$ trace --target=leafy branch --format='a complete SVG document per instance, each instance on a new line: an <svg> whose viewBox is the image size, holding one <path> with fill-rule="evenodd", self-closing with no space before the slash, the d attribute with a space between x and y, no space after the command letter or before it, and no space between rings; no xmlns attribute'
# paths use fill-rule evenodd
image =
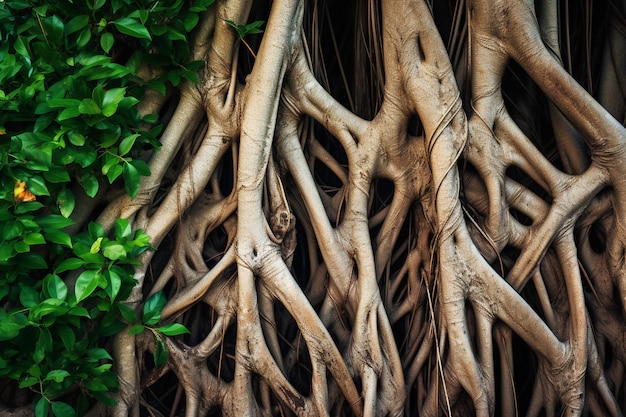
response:
<svg viewBox="0 0 626 417"><path fill-rule="evenodd" d="M129 334L138 334L147 329L151 331L155 338L155 343L154 362L156 367L162 366L168 361L169 354L164 341L163 336L173 336L191 333L184 325L177 323L172 323L157 327L152 327L158 324L161 318L161 312L167 301L167 299L161 290L148 298L144 304L142 318L142 323L134 325L129 329Z"/></svg>
<svg viewBox="0 0 626 417"><path fill-rule="evenodd" d="M256 59L256 55L250 46L245 39L246 36L254 34L258 34L263 33L263 30L259 28L266 22L262 21L255 21L245 25L238 24L232 20L225 20L225 22L235 30L243 44L244 44L254 58Z"/></svg>

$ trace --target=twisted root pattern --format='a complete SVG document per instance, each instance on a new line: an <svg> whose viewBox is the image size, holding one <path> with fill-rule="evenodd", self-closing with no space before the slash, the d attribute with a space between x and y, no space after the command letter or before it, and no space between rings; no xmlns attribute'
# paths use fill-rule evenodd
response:
<svg viewBox="0 0 626 417"><path fill-rule="evenodd" d="M146 391L173 380L178 392L165 408L191 417L219 411L221 415L378 416L421 415L514 415L522 409L530 415L583 414L619 416L624 405L625 323L624 232L626 130L567 74L554 50L553 12L557 2L537 4L523 0L473 0L457 4L467 20L467 80L459 77L425 0L386 0L368 10L381 25L381 44L372 46L385 78L380 84L382 101L371 119L361 118L334 98L311 62L316 59L309 39L324 11L298 0L274 0L253 66L245 80L236 76L241 67L237 38L225 21L246 22L252 2L228 0L214 4L196 38L195 55L207 61L200 86L186 85L163 135L164 149L149 161L153 176L143 181L140 206L122 198L111 203L100 217L108 224L120 213L148 231L161 250L146 255L132 303L140 304L143 295L165 289L171 298L162 315L163 322L178 320L190 326L191 336L166 340L170 356L166 369L153 369L134 360L155 347L126 336L116 340L123 381L117 415L137 414ZM509 113L501 84L510 63L515 61L550 100L560 166L543 154ZM524 348L531 363L524 370L517 358ZM592 247L592 239L601 240L603 248ZM523 393L528 405L517 403Z"/></svg>

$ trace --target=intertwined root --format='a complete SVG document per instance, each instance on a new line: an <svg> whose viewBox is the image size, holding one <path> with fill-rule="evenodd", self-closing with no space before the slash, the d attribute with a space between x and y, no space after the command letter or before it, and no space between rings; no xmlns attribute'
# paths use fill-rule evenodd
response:
<svg viewBox="0 0 626 417"><path fill-rule="evenodd" d="M207 19L207 36L197 42L207 61L201 85L183 95L164 137L173 147L150 163L154 178L161 180L180 148L188 150L175 182L161 193L157 182L145 185L142 198L159 205L151 209L117 201L106 213L132 213L157 241L173 242L170 255L157 254L152 264L161 273L150 291L167 290L171 296L161 318L186 322L193 333L185 339L167 341L170 370L175 374L180 393L169 407L195 417L219 408L223 415L436 415L441 414L512 415L521 410L552 415L560 408L570 416L583 413L620 415L626 347L624 253L626 204L626 131L568 75L544 46L533 5L522 0L468 1L469 84L459 88L450 60L426 2L414 0L385 0L380 11L382 44L372 50L384 67L383 101L372 120L362 119L341 105L315 77L302 29L303 14L315 20L317 8L294 0L274 0L253 69L243 85L236 82L236 38L224 20L247 21L249 1L219 1ZM558 138L563 170L545 158L508 113L500 87L509 60L515 59L553 102L553 121ZM138 399L139 384L129 384L121 394L120 416ZM145 380L154 385L167 378L164 370L154 370ZM131 368L133 348L118 359ZM201 108L206 112L209 127L199 129ZM530 390L520 386L519 375L528 375ZM552 3L547 2L541 17L549 16ZM587 144L568 138L579 132ZM421 130L411 127L417 117ZM528 406L517 403L522 394Z"/></svg>

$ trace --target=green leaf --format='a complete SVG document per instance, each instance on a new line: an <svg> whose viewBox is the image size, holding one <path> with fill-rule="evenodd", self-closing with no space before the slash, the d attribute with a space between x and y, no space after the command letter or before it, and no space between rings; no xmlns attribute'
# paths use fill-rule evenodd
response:
<svg viewBox="0 0 626 417"><path fill-rule="evenodd" d="M105 106L111 104L117 104L121 102L124 97L126 93L126 87L122 87L120 88L112 88L106 91L102 101L102 105Z"/></svg>
<svg viewBox="0 0 626 417"><path fill-rule="evenodd" d="M63 39L64 26L62 21L57 15L52 16L41 19L42 24L47 34L47 38L57 43L58 43Z"/></svg>
<svg viewBox="0 0 626 417"><path fill-rule="evenodd" d="M15 314L17 315L7 316L0 320L0 341L11 340L18 336L21 330L29 325L28 319L22 314Z"/></svg>
<svg viewBox="0 0 626 417"><path fill-rule="evenodd" d="M97 157L97 153L92 147L85 146L77 151L72 149L70 151L75 160L80 166L84 168L88 167L93 164ZM85 175L91 175L90 173Z"/></svg>
<svg viewBox="0 0 626 417"><path fill-rule="evenodd" d="M34 288L27 286L23 286L19 294L20 302L23 306L27 308L31 308L39 304L40 300L39 294Z"/></svg>
<svg viewBox="0 0 626 417"><path fill-rule="evenodd" d="M35 417L47 417L49 412L49 403L47 399L45 397L41 396L37 402L35 406Z"/></svg>
<svg viewBox="0 0 626 417"><path fill-rule="evenodd" d="M37 320L45 316L49 315L53 317L61 316L65 314L70 310L66 303L62 300L51 298L49 298L44 300L39 304L31 308L31 312L28 316L34 320ZM51 347L52 343L50 340L49 344ZM39 329L45 330L45 328L41 328ZM47 332L46 335L47 338Z"/></svg>
<svg viewBox="0 0 626 417"><path fill-rule="evenodd" d="M80 182L84 189L86 194L93 199L97 193L99 188L99 184L97 178L93 175L89 173L85 173L80 178Z"/></svg>
<svg viewBox="0 0 626 417"><path fill-rule="evenodd" d="M136 167L129 163L125 163L123 169L123 174L125 185L125 191L129 194L131 198L135 198L138 192L140 184L140 175Z"/></svg>
<svg viewBox="0 0 626 417"><path fill-rule="evenodd" d="M96 400L110 407L113 407L118 404L115 400L101 392L96 391L92 391L91 394Z"/></svg>
<svg viewBox="0 0 626 417"><path fill-rule="evenodd" d="M34 364L30 366L27 371L29 374L30 375L39 378L41 375L41 369L38 364Z"/></svg>
<svg viewBox="0 0 626 417"><path fill-rule="evenodd" d="M44 381L54 381L59 383L63 381L65 378L70 376L70 374L67 370L55 369L57 370L52 370L48 373L44 379Z"/></svg>
<svg viewBox="0 0 626 417"><path fill-rule="evenodd" d="M57 166L51 166L49 171L44 172L43 175L46 180L51 183L59 183L70 182L70 177L68 172L64 168Z"/></svg>
<svg viewBox="0 0 626 417"><path fill-rule="evenodd" d="M47 352L51 351L52 342L51 338L50 333L45 327L39 327L40 333L37 341L35 347L32 357L35 363L40 364L45 357Z"/></svg>
<svg viewBox="0 0 626 417"><path fill-rule="evenodd" d="M92 99L90 98L86 98L82 100L80 105L78 106L78 110L79 110L81 114L94 115L100 114L101 110L97 103Z"/></svg>
<svg viewBox="0 0 626 417"><path fill-rule="evenodd" d="M56 401L52 401L51 406L53 414L57 417L76 417L76 413L74 409L68 404L64 402Z"/></svg>
<svg viewBox="0 0 626 417"><path fill-rule="evenodd" d="M156 344L155 348L154 357L155 367L160 367L166 364L169 357L169 353L166 346L164 342L160 337L156 337Z"/></svg>
<svg viewBox="0 0 626 417"><path fill-rule="evenodd" d="M239 25L235 22L232 20L225 20L226 23L234 29L240 38L243 38L245 35L245 30L243 25Z"/></svg>
<svg viewBox="0 0 626 417"><path fill-rule="evenodd" d="M71 237L66 233L60 230L50 230L44 233L47 240L50 242L59 244L64 245L70 248L72 247Z"/></svg>
<svg viewBox="0 0 626 417"><path fill-rule="evenodd" d="M43 204L35 201L31 202L27 202L19 204L15 209L15 214L22 214L32 212L37 210L43 207Z"/></svg>
<svg viewBox="0 0 626 417"><path fill-rule="evenodd" d="M199 20L199 18L197 14L193 13L187 15L184 19L184 24L185 30L190 33L197 24Z"/></svg>
<svg viewBox="0 0 626 417"><path fill-rule="evenodd" d="M137 315L133 309L127 305L123 304L118 304L117 307L120 313L124 319L130 323L137 323L138 321Z"/></svg>
<svg viewBox="0 0 626 417"><path fill-rule="evenodd" d="M92 92L92 98L97 105L98 103L98 106L102 107L103 103L104 93L104 87L105 87L104 83L98 83Z"/></svg>
<svg viewBox="0 0 626 417"><path fill-rule="evenodd" d="M141 176L150 176L151 172L149 167L147 163L142 160L138 159L133 159L135 160L130 161L130 163L138 172Z"/></svg>
<svg viewBox="0 0 626 417"><path fill-rule="evenodd" d="M40 196L49 196L50 193L45 182L42 177L38 176L33 176L27 180L28 189L34 194Z"/></svg>
<svg viewBox="0 0 626 417"><path fill-rule="evenodd" d="M22 222L18 221L13 223L8 223L8 222L4 224L3 233L3 240L7 241L11 240L21 235L24 231L24 226Z"/></svg>
<svg viewBox="0 0 626 417"><path fill-rule="evenodd" d="M88 229L89 235L92 239L96 239L99 237L104 237L105 233L104 229L102 225L96 222L90 222L88 225Z"/></svg>
<svg viewBox="0 0 626 417"><path fill-rule="evenodd" d="M90 253L94 254L99 252L101 248L102 240L103 242L103 237L99 237L93 242L90 248Z"/></svg>
<svg viewBox="0 0 626 417"><path fill-rule="evenodd" d="M76 44L77 48L81 49L87 45L91 38L91 30L90 28L86 28L81 31L81 32L77 39Z"/></svg>
<svg viewBox="0 0 626 417"><path fill-rule="evenodd" d="M57 197L57 204L61 213L65 217L69 217L72 213L74 209L75 205L75 201L74 196L71 190L66 188L59 193Z"/></svg>
<svg viewBox="0 0 626 417"><path fill-rule="evenodd" d="M150 239L149 235L144 232L143 229L138 229L135 234L135 239L134 241L137 246L144 247L150 247L149 242L150 244Z"/></svg>
<svg viewBox="0 0 626 417"><path fill-rule="evenodd" d="M156 329L154 329L168 336L173 336L182 334L191 333L190 332L184 325L177 323L172 323L160 327Z"/></svg>
<svg viewBox="0 0 626 417"><path fill-rule="evenodd" d="M114 37L112 33L108 32L107 32L102 35L102 36L100 40L100 44L105 53L109 53L114 44Z"/></svg>
<svg viewBox="0 0 626 417"><path fill-rule="evenodd" d="M30 250L30 245L22 241L23 242L15 242L14 246L14 250L18 253L22 253L29 252Z"/></svg>
<svg viewBox="0 0 626 417"><path fill-rule="evenodd" d="M186 41L186 35L183 33L171 27L167 27L167 37L172 41L178 40L182 41Z"/></svg>
<svg viewBox="0 0 626 417"><path fill-rule="evenodd" d="M33 9L39 16L44 17L48 14L47 13L49 5L45 4L44 5L33 7Z"/></svg>
<svg viewBox="0 0 626 417"><path fill-rule="evenodd" d="M116 103L111 103L113 104L110 104L103 106L102 111L102 115L106 117L110 117L112 116L116 113L118 106Z"/></svg>
<svg viewBox="0 0 626 417"><path fill-rule="evenodd" d="M47 105L51 108L63 108L76 107L80 104L80 100L76 99L68 98L51 98L47 103Z"/></svg>
<svg viewBox="0 0 626 417"><path fill-rule="evenodd" d="M202 12L206 11L209 6L213 4L215 0L196 0L193 5L193 6L189 8L189 11L196 13Z"/></svg>
<svg viewBox="0 0 626 417"><path fill-rule="evenodd" d="M85 264L90 268L99 267L105 265L106 261L104 257L99 253L91 253L89 251L85 252L81 252L78 256L84 260Z"/></svg>
<svg viewBox="0 0 626 417"><path fill-rule="evenodd" d="M75 270L83 266L84 262L82 259L74 258L68 258L61 262L54 271L57 274L64 272L68 270Z"/></svg>
<svg viewBox="0 0 626 417"><path fill-rule="evenodd" d="M74 33L88 25L89 17L85 15L79 15L71 19L65 26L65 34L68 35Z"/></svg>
<svg viewBox="0 0 626 417"><path fill-rule="evenodd" d="M128 334L132 335L141 333L145 330L145 326L141 325L134 325L129 329Z"/></svg>
<svg viewBox="0 0 626 417"><path fill-rule="evenodd" d="M39 378L31 376L28 377L20 381L19 386L19 388L26 388L34 385L38 383L39 383Z"/></svg>
<svg viewBox="0 0 626 417"><path fill-rule="evenodd" d="M140 135L138 134L133 134L124 138L121 142L119 146L119 155L122 156L126 155L132 148L136 140Z"/></svg>
<svg viewBox="0 0 626 417"><path fill-rule="evenodd" d="M124 97L126 92L126 88L114 88L107 91L104 95L102 102L102 114L107 117L113 116L116 112L118 108L118 104L121 102Z"/></svg>
<svg viewBox="0 0 626 417"><path fill-rule="evenodd" d="M263 30L259 28L264 24L264 21L255 21L245 25L238 24L231 20L224 21L233 28L237 32L238 36L242 39L248 35L253 34L263 33Z"/></svg>
<svg viewBox="0 0 626 417"><path fill-rule="evenodd" d="M27 8L31 6L29 2L25 0L13 0L7 4L11 9L18 10L22 10Z"/></svg>
<svg viewBox="0 0 626 417"><path fill-rule="evenodd" d="M83 300L93 293L96 288L98 284L98 279L99 271L95 270L86 270L81 273L77 279L75 286L75 294L77 303Z"/></svg>
<svg viewBox="0 0 626 417"><path fill-rule="evenodd" d="M140 10L135 10L129 14L128 13L128 17L135 18L139 18L140 22L143 24L145 24L149 16L150 11L148 10L142 9Z"/></svg>
<svg viewBox="0 0 626 417"><path fill-rule="evenodd" d="M23 254L19 255L19 262L24 265L28 265L30 269L47 269L48 266L43 256L38 253L33 252L23 253Z"/></svg>
<svg viewBox="0 0 626 417"><path fill-rule="evenodd" d="M60 122L63 121L80 116L81 112L80 112L78 107L69 107L60 112L56 119Z"/></svg>
<svg viewBox="0 0 626 417"><path fill-rule="evenodd" d="M98 380L89 380L91 381L87 381L84 385L88 390L92 392L97 391L108 391L109 387L100 381Z"/></svg>
<svg viewBox="0 0 626 417"><path fill-rule="evenodd" d="M86 140L84 136L79 132L72 130L67 133L68 137L68 138L73 145L78 146L82 146L84 145ZM77 111L78 113L78 107L77 109L76 107Z"/></svg>
<svg viewBox="0 0 626 417"><path fill-rule="evenodd" d="M38 117L37 118L34 125L33 126L33 131L35 132L39 132L43 131L50 126L50 125L54 119L54 115L52 114L46 114ZM2 93L0 93L1 97Z"/></svg>
<svg viewBox="0 0 626 417"><path fill-rule="evenodd" d="M105 290L111 301L114 301L118 294L121 287L121 277L115 271L111 270L105 271L105 276L108 280L108 284Z"/></svg>
<svg viewBox="0 0 626 417"><path fill-rule="evenodd" d="M66 350L70 350L74 349L74 346L76 342L76 336L74 332L71 327L62 325L55 327L55 335L60 337Z"/></svg>
<svg viewBox="0 0 626 417"><path fill-rule="evenodd" d="M97 10L101 8L106 2L106 0L88 0L84 3L86 3L88 7L92 10Z"/></svg>
<svg viewBox="0 0 626 417"><path fill-rule="evenodd" d="M117 239L126 239L131 236L132 230L130 223L127 219L122 218L118 218L115 222L115 235Z"/></svg>
<svg viewBox="0 0 626 417"><path fill-rule="evenodd" d="M153 325L157 323L160 319L160 315L161 311L167 302L167 298L161 290L148 298L145 303L143 309L143 323L147 325Z"/></svg>
<svg viewBox="0 0 626 417"><path fill-rule="evenodd" d="M179 85L181 77L181 71L177 70L172 70L167 73L166 72L166 76L172 84L176 87Z"/></svg>
<svg viewBox="0 0 626 417"><path fill-rule="evenodd" d="M195 71L187 70L183 70L183 72L182 73L185 78L195 84L199 84L200 81L198 76L196 72Z"/></svg>
<svg viewBox="0 0 626 417"><path fill-rule="evenodd" d="M112 356L108 353L106 349L98 347L93 347L95 348L91 348L86 351L87 355L88 358L90 362L98 362L102 360L112 360Z"/></svg>
<svg viewBox="0 0 626 417"><path fill-rule="evenodd" d="M89 313L85 308L81 306L77 306L69 310L69 314L74 316L81 317L91 318L90 314Z"/></svg>
<svg viewBox="0 0 626 417"><path fill-rule="evenodd" d="M116 164L111 166L111 167L106 174L110 184L122 174L123 170L122 165Z"/></svg>
<svg viewBox="0 0 626 417"><path fill-rule="evenodd" d="M264 21L258 20L245 25L246 33L247 34L254 34L263 33L263 30L259 28L264 24Z"/></svg>
<svg viewBox="0 0 626 417"><path fill-rule="evenodd" d="M49 214L47 215L43 215L35 218L35 221L42 229L47 230L61 229L73 224L75 222L60 215Z"/></svg>
<svg viewBox="0 0 626 417"><path fill-rule="evenodd" d="M136 38L143 39L151 40L150 34L144 25L143 25L138 21L129 17L124 17L122 18L116 19L113 23L118 30L122 33Z"/></svg>
<svg viewBox="0 0 626 417"><path fill-rule="evenodd" d="M152 113L153 114L147 114L143 117L142 121L146 123L153 124L158 122L159 116L160 115L156 114Z"/></svg>
<svg viewBox="0 0 626 417"><path fill-rule="evenodd" d="M150 15L150 11L148 10L138 10L139 15L141 23L145 25Z"/></svg>
<svg viewBox="0 0 626 417"><path fill-rule="evenodd" d="M120 159L115 156L113 156L109 154L105 154L104 159L105 162L102 166L101 171L103 175L107 175L112 166L119 164L120 160Z"/></svg>
<svg viewBox="0 0 626 417"><path fill-rule="evenodd" d="M29 55L27 48L26 50L25 44L23 38L20 36L15 40L14 45L15 51L19 54L25 57L30 58L30 53Z"/></svg>
<svg viewBox="0 0 626 417"><path fill-rule="evenodd" d="M166 86L164 82L162 80L158 79L153 79L147 82L149 87L155 90L165 97L166 94Z"/></svg>
<svg viewBox="0 0 626 417"><path fill-rule="evenodd" d="M15 257L17 250L16 252L15 246L19 243L24 243L22 242L5 242L4 244L0 245L0 261L6 261L11 258Z"/></svg>
<svg viewBox="0 0 626 417"><path fill-rule="evenodd" d="M30 233L24 236L24 242L30 245L44 244L45 240L42 234L37 232L33 232L35 233Z"/></svg>
<svg viewBox="0 0 626 417"><path fill-rule="evenodd" d="M117 260L121 258L125 258L127 254L126 250L125 250L124 246L118 243L110 243L105 245L103 251L103 255L107 258L113 260Z"/></svg>
<svg viewBox="0 0 626 417"><path fill-rule="evenodd" d="M46 286L47 291L51 298L62 300L66 300L68 290L67 286L63 280L59 276L55 274L49 274L44 281Z"/></svg>

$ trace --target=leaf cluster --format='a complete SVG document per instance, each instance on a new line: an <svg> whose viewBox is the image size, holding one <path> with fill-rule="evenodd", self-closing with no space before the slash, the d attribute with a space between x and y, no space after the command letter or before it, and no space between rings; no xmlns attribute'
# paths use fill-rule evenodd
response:
<svg viewBox="0 0 626 417"><path fill-rule="evenodd" d="M61 230L72 221L58 214L29 215L15 220L23 229L23 243L34 246L33 250L16 253L0 261L0 296L4 307L0 311L0 376L19 381L19 388L29 388L40 395L36 407L36 416L46 416L50 410L57 415L74 415L56 400L74 386L81 390L75 413L89 404L88 398L93 398L110 405L115 403L106 393L118 389L117 379L111 368L111 356L101 345L105 339L126 328L128 320L134 320L134 311L122 302L130 293L135 284L133 276L137 255L150 248L149 237L140 229L133 234L128 219L117 219L115 227L115 237L110 239L105 236L104 229L98 223L90 223L87 231L71 236ZM46 251L57 255L47 258L42 254ZM34 208L38 203L24 203ZM44 273L42 280L36 278Z"/></svg>
<svg viewBox="0 0 626 417"><path fill-rule="evenodd" d="M171 323L163 325L159 327L154 327L161 319L161 312L167 301L167 299L161 290L148 298L144 304L141 324L135 324L129 330L129 334L138 334L147 329L153 333L155 341L154 363L156 368L162 366L168 361L169 353L165 344L163 336L174 336L189 333L191 332L183 325L179 323Z"/></svg>
<svg viewBox="0 0 626 417"><path fill-rule="evenodd" d="M133 276L139 254L151 248L148 236L123 219L117 219L114 233L107 236L101 225L91 222L82 233L70 234L66 229L74 223L71 217L80 199L93 198L111 186L120 186L133 198L139 193L140 177L151 174L141 155L159 148L158 136L162 130L158 115L141 116L136 106L150 87L164 94L169 86L176 86L183 80L198 81L196 71L203 63L190 61L189 35L214 0L161 0L61 0L50 2L39 0L11 0L0 4L0 231L0 385L11 379L19 382L19 387L36 393L34 404L36 417L83 415L93 398L110 405L114 403L108 394L117 389L117 378L111 369L113 360L105 348L109 337L138 322L135 312L124 303L135 284ZM182 333L178 325L151 328L159 337ZM158 77L147 80L140 77L142 65L160 68ZM141 326L154 326L155 312L147 308ZM81 393L70 401L66 394L77 389Z"/></svg>
<svg viewBox="0 0 626 417"><path fill-rule="evenodd" d="M245 37L249 35L264 33L261 27L265 22L260 20L254 21L250 23L246 24L239 24L232 20L224 20L230 27L234 29L241 41L248 50L252 56L256 58L256 55L249 43L246 41Z"/></svg>
<svg viewBox="0 0 626 417"><path fill-rule="evenodd" d="M238 24L232 20L225 20L227 24L233 28L236 32L239 37L242 41L246 36L254 34L259 34L264 32L260 27L266 22L260 20L256 21L246 24Z"/></svg>
<svg viewBox="0 0 626 417"><path fill-rule="evenodd" d="M0 150L5 176L23 179L35 195L49 196L59 189L51 190L45 183L69 183L69 174L75 174L88 196L94 196L100 187L96 177L105 176L110 184L122 176L126 191L133 197L138 193L138 180L141 175L150 175L147 166L135 157L144 146L159 148L157 138L161 126L144 127L157 121L157 115L148 115L142 120L136 107L148 86L165 94L167 85L177 86L183 78L198 82L196 71L203 62L188 62L190 55L188 34L198 24L199 16L214 0L197 0L191 7L183 9L183 0L172 0L154 3L146 0L140 3L121 0L91 0L53 2L17 0L9 2L0 2L0 135L8 135L11 141L3 141ZM138 74L141 64L162 67L162 76L144 81Z"/></svg>

